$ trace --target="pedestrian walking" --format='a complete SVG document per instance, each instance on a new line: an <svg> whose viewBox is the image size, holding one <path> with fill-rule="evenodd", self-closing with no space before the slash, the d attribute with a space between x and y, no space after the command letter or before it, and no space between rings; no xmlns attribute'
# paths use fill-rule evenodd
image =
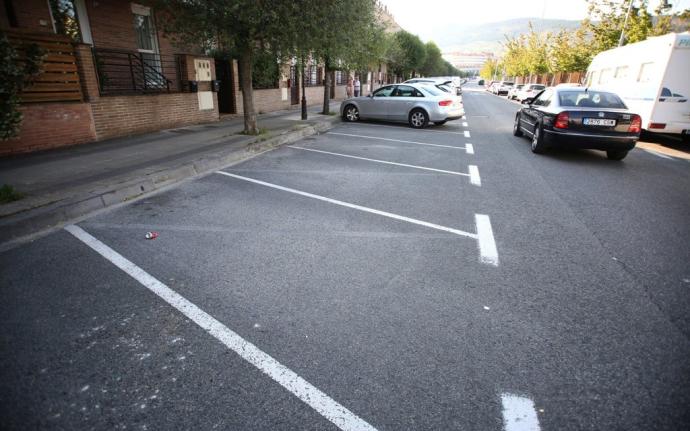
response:
<svg viewBox="0 0 690 431"><path fill-rule="evenodd" d="M354 88L354 84L353 77L350 75L348 75L348 79L346 87L346 92L347 98L351 98L353 96Z"/></svg>
<svg viewBox="0 0 690 431"><path fill-rule="evenodd" d="M354 95L355 97L359 97L360 96L360 92L361 86L358 76L355 76L354 85Z"/></svg>

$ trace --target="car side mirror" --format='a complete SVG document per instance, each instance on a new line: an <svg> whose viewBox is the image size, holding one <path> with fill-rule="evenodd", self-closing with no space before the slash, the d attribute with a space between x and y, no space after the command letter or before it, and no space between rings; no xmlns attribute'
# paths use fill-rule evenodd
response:
<svg viewBox="0 0 690 431"><path fill-rule="evenodd" d="M369 93L368 96L369 98L373 98L374 97L372 93Z"/></svg>
<svg viewBox="0 0 690 431"><path fill-rule="evenodd" d="M521 104L525 105L529 105L532 104L533 100L532 98L526 98L521 101Z"/></svg>

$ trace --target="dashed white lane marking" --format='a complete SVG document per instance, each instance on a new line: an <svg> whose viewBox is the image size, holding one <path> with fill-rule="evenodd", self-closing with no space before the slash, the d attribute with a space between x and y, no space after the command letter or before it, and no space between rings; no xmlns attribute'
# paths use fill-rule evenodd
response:
<svg viewBox="0 0 690 431"><path fill-rule="evenodd" d="M455 234L459 236L468 237L478 241L481 262L495 266L498 266L498 255L489 217L487 215L475 214L476 234L396 214L350 203L302 191L222 171L216 171L216 173L230 177L276 189L337 205L365 212L430 228Z"/></svg>
<svg viewBox="0 0 690 431"><path fill-rule="evenodd" d="M470 132L471 131L467 131L467 130L462 133L464 133L464 137L466 138L470 138L471 137Z"/></svg>
<svg viewBox="0 0 690 431"><path fill-rule="evenodd" d="M417 169L462 176L469 176L472 184L481 185L477 168L474 164L469 166L469 173L464 173L420 166L387 161L356 156L326 151L295 146L287 146L290 148L313 152L320 153L342 157L350 158L372 162L392 165ZM476 184L474 175L476 175L476 179L477 183Z"/></svg>
<svg viewBox="0 0 690 431"><path fill-rule="evenodd" d="M466 145L461 147L455 146L436 144L426 143L414 141L401 140L397 139L379 137L364 135L350 134L334 132L326 132L330 135L343 136L354 137L366 139L380 140L387 141L405 143L413 144L418 145L439 147L444 148L449 148L463 150L467 151Z"/></svg>
<svg viewBox="0 0 690 431"><path fill-rule="evenodd" d="M464 127L468 127L468 123L466 122L462 122L462 126Z"/></svg>
<svg viewBox="0 0 690 431"><path fill-rule="evenodd" d="M648 153L664 159L672 160L676 160L674 158L661 153L657 152L653 150L643 148L644 151Z"/></svg>
<svg viewBox="0 0 690 431"><path fill-rule="evenodd" d="M533 401L528 398L518 396L510 394L502 394L501 397L503 408L503 422L505 431L540 431L539 422Z"/></svg>
<svg viewBox="0 0 690 431"><path fill-rule="evenodd" d="M471 143L467 143L465 146L467 154L469 154L474 155L474 151L473 146Z"/></svg>
<svg viewBox="0 0 690 431"><path fill-rule="evenodd" d="M217 320L121 255L79 227L71 224L64 229L161 298L242 358L256 367L342 430L355 431L375 431L375 428L337 402L251 343L247 341Z"/></svg>

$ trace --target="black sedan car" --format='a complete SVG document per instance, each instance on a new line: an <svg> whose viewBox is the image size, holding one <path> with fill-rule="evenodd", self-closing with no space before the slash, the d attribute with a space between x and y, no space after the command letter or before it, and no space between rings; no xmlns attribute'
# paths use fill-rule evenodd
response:
<svg viewBox="0 0 690 431"><path fill-rule="evenodd" d="M516 114L513 132L515 136L529 135L532 141L531 148L534 153L542 153L551 146L601 150L606 152L610 160L622 160L635 145L640 136L641 126L640 116L630 112L620 98L614 93L581 87L546 88L534 97L522 101L523 106Z"/></svg>

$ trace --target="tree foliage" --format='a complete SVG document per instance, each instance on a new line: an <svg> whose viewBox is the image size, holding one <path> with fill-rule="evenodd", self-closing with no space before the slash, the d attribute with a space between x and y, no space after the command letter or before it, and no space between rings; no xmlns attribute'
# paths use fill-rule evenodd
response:
<svg viewBox="0 0 690 431"><path fill-rule="evenodd" d="M671 31L680 31L687 30L690 16L690 10L669 15L661 5L653 13L649 13L648 0L588 0L588 16L581 23L580 27L573 31L562 30L555 33L537 33L530 24L527 32L512 38L507 37L504 46L505 50L499 75L520 76L535 74L582 71L586 70L593 57L599 52L613 48L619 45L622 30L624 44L642 41L648 37L665 34ZM494 75L493 69L488 70L496 64L488 64L483 71L485 79ZM630 12L626 23L628 8Z"/></svg>
<svg viewBox="0 0 690 431"><path fill-rule="evenodd" d="M21 100L21 91L30 80L40 73L44 55L43 51L37 44L29 44L24 47L25 55L20 59L19 53L10 43L4 33L0 32L0 140L6 140L18 135L23 116L19 109L19 104Z"/></svg>
<svg viewBox="0 0 690 431"><path fill-rule="evenodd" d="M424 65L426 58L426 47L419 37L402 29L393 35L393 41L389 46L390 50L388 54L389 64L396 75L405 78L416 75Z"/></svg>

